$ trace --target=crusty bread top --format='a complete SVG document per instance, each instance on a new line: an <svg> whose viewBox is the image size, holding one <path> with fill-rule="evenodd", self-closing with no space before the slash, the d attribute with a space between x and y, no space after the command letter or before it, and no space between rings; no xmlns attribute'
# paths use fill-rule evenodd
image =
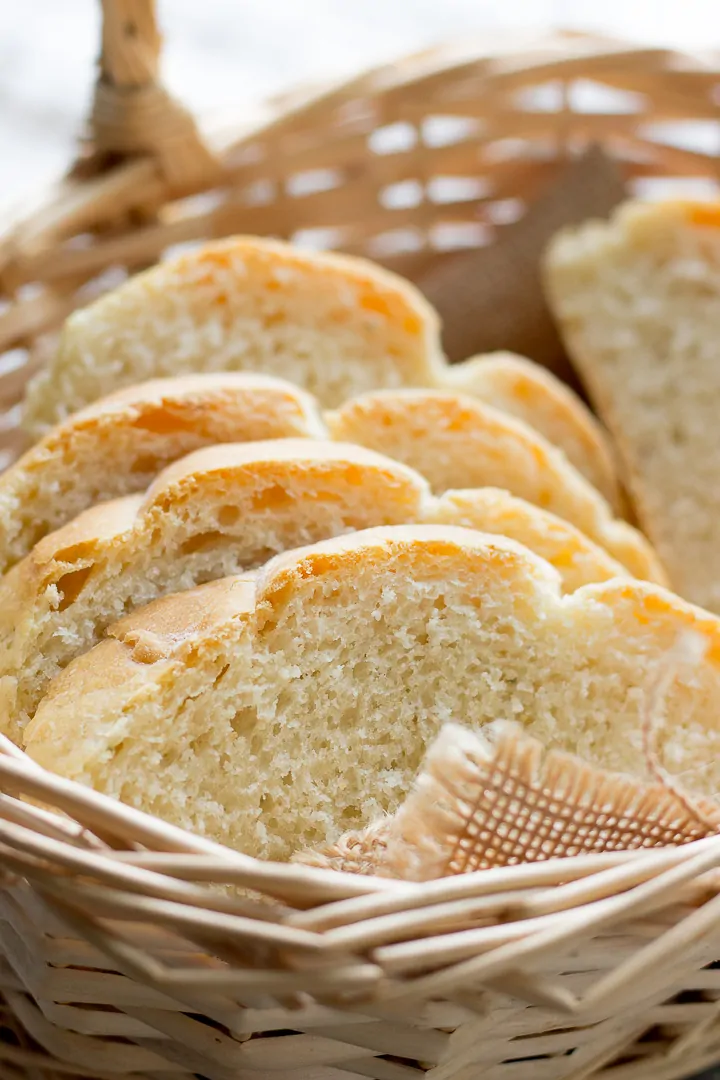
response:
<svg viewBox="0 0 720 1080"><path fill-rule="evenodd" d="M254 614L257 595L257 571L210 582L191 590L158 599L142 609L143 618L135 619L135 612L118 621L109 631L110 637L131 647L133 660L143 664L151 664L169 655L184 642L193 638L211 634L228 623Z"/></svg>
<svg viewBox="0 0 720 1080"><path fill-rule="evenodd" d="M280 379L249 373L191 375L151 381L121 390L86 408L56 427L0 477L0 573L6 570L28 553L33 543L92 504L144 489L161 468L200 445L295 436L321 438L329 435L313 396ZM591 472L593 459L605 491L613 489L612 476L603 475L601 446L594 458L585 436L584 414L578 402L567 401L554 381L525 361L502 356L471 361L466 382L474 397L496 401L510 414L544 417L543 430L555 434L570 457ZM502 476L489 475L481 483L502 486ZM475 486L458 477L452 486Z"/></svg>
<svg viewBox="0 0 720 1080"><path fill-rule="evenodd" d="M564 592L588 583L628 576L627 570L570 524L502 490L488 488L449 492L434 498L426 481L410 468L367 449L337 442L290 439L207 447L169 466L143 496L130 496L90 508L72 522L47 536L0 580L0 730L18 743L50 681L75 657L93 646L118 617L170 592L257 567L278 552L361 528L406 523L462 526L514 539L549 562L560 573Z"/></svg>
<svg viewBox="0 0 720 1080"><path fill-rule="evenodd" d="M173 417L179 425L201 423L209 402L215 409L234 408L239 394L267 391L271 401L279 403L289 416L297 420L299 430L306 427L320 435L323 426L318 404L313 396L295 385L274 376L253 372L223 372L219 373L193 373L149 380L121 388L93 402L52 429L39 445L48 448L69 440L73 432L102 426L104 421L132 423L137 426L159 431L172 430Z"/></svg>
<svg viewBox="0 0 720 1080"><path fill-rule="evenodd" d="M6 598L11 594L12 584L30 573L30 568L46 567L49 562L63 562L69 564L88 557L97 547L126 533L134 527L143 502L142 495L132 495L90 507L61 528L48 535L38 542L27 557L0 580L0 592L4 591Z"/></svg>
<svg viewBox="0 0 720 1080"><path fill-rule="evenodd" d="M17 629L52 584L56 585L76 569L89 567L105 553L135 550L142 530L152 548L168 530L177 530L183 506L187 504L197 519L196 530L207 529L202 513L204 505L211 507L221 488L226 506L245 506L245 493L253 493L252 509L259 515L291 508L295 498L319 507L319 499L337 500L341 492L363 491L363 506L372 498L378 520L463 526L515 538L559 570L567 591L595 581L629 575L626 569L570 523L504 491L490 487L445 492L440 498L432 496L428 483L416 470L374 451L355 444L307 439L287 439L203 447L166 467L146 492L95 505L37 543L27 557L11 569L0 582L0 628L17 637ZM236 525L240 532L257 524L250 514Z"/></svg>
<svg viewBox="0 0 720 1080"><path fill-rule="evenodd" d="M617 580L585 586L570 596L561 597L559 574L546 562L509 538L484 534L461 527L429 525L404 525L367 529L280 554L253 573L235 576L161 599L117 622L108 632L113 639L134 646L143 631L155 635L159 658L168 658L187 641L215 631L229 622L237 622L239 635L246 632L241 626L244 616L256 616L258 632L298 595L304 581L328 579L333 575L352 577L358 567L369 568L394 565L402 577L418 573L429 579L446 575L450 565L467 583L468 595L483 604L483 583L488 566L498 567L503 577L512 582L515 596L525 595L555 611L559 603L578 624L598 619L600 627L609 616L625 624L629 640L662 634L670 647L678 635L689 632L701 635L706 642L704 663L715 667L720 680L720 618L705 612L657 585L637 580ZM101 647L79 658L52 686L46 704L65 690L72 693L73 673L83 668L94 671L99 685L103 685L102 666L95 661Z"/></svg>
<svg viewBox="0 0 720 1080"><path fill-rule="evenodd" d="M639 249L657 251L661 249L676 250L678 233L685 229L691 230L697 239L704 236L710 246L716 247L720 242L720 201L708 200L675 199L652 201L629 200L616 209L608 221L602 220L585 222L581 226L567 227L559 232L548 247L548 261L562 260L568 242L577 242L577 253L591 245L594 250L598 244L609 250L618 244L630 242Z"/></svg>
<svg viewBox="0 0 720 1080"><path fill-rule="evenodd" d="M370 484L373 473L381 478L401 505L412 491L411 501L416 505L422 496L429 496L429 486L415 470L374 451L354 444L289 438L207 447L194 452L166 467L149 488L142 503L141 512L145 513L153 507L166 508L169 504L178 505L183 498L202 496L202 487L211 476L226 477L231 485L241 480L244 468L258 478L265 472L272 479L306 473L309 485L307 497L312 498L312 477L322 478L324 466L335 475L342 473L343 482L349 487ZM265 504L272 509L272 489ZM232 486L227 492L232 498Z"/></svg>
<svg viewBox="0 0 720 1080"><path fill-rule="evenodd" d="M233 513L225 531L227 543L245 534L257 542L259 529L267 534L268 547L284 518L299 524L316 516L319 529L333 525L421 520L433 502L426 480L405 465L362 447L323 440L283 439L205 447L166 467L144 495L133 495L92 506L61 528L46 536L0 580L0 640L13 641L13 650L5 650L4 662L17 650L26 633L33 639L30 623L40 607L52 610L54 603L47 589L62 591L67 580L74 584L76 571L88 572L103 564L105 576L133 571L133 561L142 555L171 551L177 560L186 541L199 534L202 539L217 520L217 507L241 511L239 521ZM81 579L91 592L97 579ZM8 671L0 662L0 674Z"/></svg>

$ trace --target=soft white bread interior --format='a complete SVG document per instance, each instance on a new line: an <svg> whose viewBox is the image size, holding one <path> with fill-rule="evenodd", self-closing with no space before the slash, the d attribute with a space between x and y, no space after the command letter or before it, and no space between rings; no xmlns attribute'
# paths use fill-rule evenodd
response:
<svg viewBox="0 0 720 1080"><path fill-rule="evenodd" d="M568 459L597 489L616 511L623 510L624 500L618 480L614 458L606 432L577 394L545 368L513 353L499 352L471 358L447 368L443 388L478 397L487 404L516 417L526 423L565 453Z"/></svg>
<svg viewBox="0 0 720 1080"><path fill-rule="evenodd" d="M626 203L609 222L593 222L559 234L548 251L545 272L548 296L568 349L596 405L616 439L639 521L663 559L674 589L695 602L720 612L720 295L720 203Z"/></svg>
<svg viewBox="0 0 720 1080"><path fill-rule="evenodd" d="M119 387L150 378L200 371L250 370L281 376L313 392L326 405L338 405L343 399L376 386L426 385L441 357L438 318L416 288L365 260L301 251L280 242L250 237L237 237L207 245L169 260L137 276L67 319L57 354L30 387L25 408L25 424L35 433Z"/></svg>
<svg viewBox="0 0 720 1080"><path fill-rule="evenodd" d="M570 522L638 577L665 583L663 568L644 536L625 522L614 519L609 505L556 448L526 424L471 397L461 394L427 390L403 390L368 393L350 401L336 411L325 415L333 438L363 445L397 459L424 474L435 491L490 486L501 488Z"/></svg>
<svg viewBox="0 0 720 1080"><path fill-rule="evenodd" d="M262 375L232 373L217 375L190 375L174 379L156 380L124 389L85 409L51 430L43 439L0 475L0 574L27 554L37 541L95 503L146 489L160 470L175 459L208 444L298 436L321 437L326 433L314 398L287 382Z"/></svg>
<svg viewBox="0 0 720 1080"><path fill-rule="evenodd" d="M564 589L628 574L623 567L571 525L496 488L450 492L440 498L433 497L425 480L407 467L361 447L323 441L289 439L204 448L167 467L144 497L130 496L90 508L71 523L45 538L0 581L0 730L18 742L49 682L75 657L95 644L109 624L156 597L258 566L272 556L287 549L375 525L428 522L463 525L514 537L558 567Z"/></svg>
<svg viewBox="0 0 720 1080"><path fill-rule="evenodd" d="M31 385L25 407L25 424L36 436L81 407L120 387L155 377L199 371L254 370L286 378L314 393L323 406L335 407L351 396L376 388L457 386L534 424L543 435L563 448L570 459L617 508L618 487L605 434L579 399L547 372L517 357L501 354L449 368L441 352L438 316L414 287L364 260L303 252L273 241L243 237L211 244L147 271L73 316L67 321L59 348L47 369Z"/></svg>
<svg viewBox="0 0 720 1080"><path fill-rule="evenodd" d="M397 807L407 792L428 745L445 721L460 721L474 728L497 719L517 720L546 746L568 751L608 769L646 776L645 715L648 682L663 670L678 637L688 633L703 644L704 658L677 672L653 738L660 763L692 789L713 793L720 790L720 621L658 587L635 581L611 581L562 596L558 574L546 563L512 541L458 528L402 526L361 532L276 557L252 578L231 578L158 601L115 625L109 638L74 662L54 683L27 731L28 753L44 766L197 832L263 857L286 858L299 848L318 846Z"/></svg>

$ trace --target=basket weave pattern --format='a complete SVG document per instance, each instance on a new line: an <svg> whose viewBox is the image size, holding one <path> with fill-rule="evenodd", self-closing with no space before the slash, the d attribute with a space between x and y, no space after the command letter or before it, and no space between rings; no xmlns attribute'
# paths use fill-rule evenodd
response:
<svg viewBox="0 0 720 1080"><path fill-rule="evenodd" d="M672 836L681 846L581 854L414 883L371 874L354 844L358 875L307 865L265 865L187 834L45 773L7 743L0 748L0 1075L3 1080L186 1080L245 1080L408 1080L428 1074L437 1080L587 1080L675 1080L720 1058L720 911L720 837L694 823ZM650 178L718 179L717 150L689 149L667 139L657 124L717 126L720 73L714 61L575 35L425 53L332 87L308 88L202 140L191 118L157 83L159 40L149 0L104 0L103 52L86 148L73 170L31 213L9 222L0 242L0 448L8 461L22 448L16 405L66 314L122 277L155 261L174 245L239 232L266 233L369 255L421 282L463 249L495 244L576 151L601 138L635 183ZM588 81L605 88L605 105L584 106ZM547 799L569 780L565 766L548 779ZM514 777L499 770L493 780L499 796Z"/></svg>
<svg viewBox="0 0 720 1080"><path fill-rule="evenodd" d="M491 868L418 884L309 866L261 863L190 835L42 771L5 743L0 758L0 868L0 975L7 1025L18 1032L17 1044L0 1042L0 1062L4 1076L150 1078L271 1076L280 1080L343 1080L347 1075L406 1080L429 1073L440 1080L481 1076L511 1080L531 1074L549 1078L679 1076L713 1061L720 1049L720 971L708 966L720 953L720 899L716 891L720 836L677 806L644 824L647 845L671 831L680 846L592 852L603 833L612 846L613 829L595 827L604 806L617 801L605 782L591 815L583 809L590 853L533 863ZM522 788L527 850L535 843L525 811L552 799L562 802L583 783L587 767L551 757L539 772L537 746L519 746L507 736L483 781L490 803Z"/></svg>

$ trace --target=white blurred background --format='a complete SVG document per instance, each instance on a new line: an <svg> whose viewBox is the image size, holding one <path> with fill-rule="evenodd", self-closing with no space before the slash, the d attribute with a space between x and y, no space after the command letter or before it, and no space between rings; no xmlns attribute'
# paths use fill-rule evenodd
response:
<svg viewBox="0 0 720 1080"><path fill-rule="evenodd" d="M561 27L601 31L652 44L720 50L720 0L462 0L273 0L159 0L159 15L166 39L164 66L166 82L199 112L248 103L298 82L347 73L441 41L497 29ZM99 3L95 0L0 0L0 203L14 202L43 184L67 164L89 100L98 41Z"/></svg>

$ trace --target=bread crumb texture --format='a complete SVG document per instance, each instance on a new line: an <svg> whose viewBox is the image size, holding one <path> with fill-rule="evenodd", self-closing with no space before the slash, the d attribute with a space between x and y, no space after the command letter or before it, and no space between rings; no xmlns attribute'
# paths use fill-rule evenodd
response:
<svg viewBox="0 0 720 1080"><path fill-rule="evenodd" d="M628 203L608 223L594 222L561 233L550 247L545 270L549 297L567 345L599 410L616 439L640 523L660 555L674 589L697 603L720 612L720 303L720 203L673 202L654 204Z"/></svg>
<svg viewBox="0 0 720 1080"><path fill-rule="evenodd" d="M558 572L516 542L459 528L424 525L372 529L280 555L253 576L226 579L159 601L115 624L109 638L71 664L54 683L27 730L28 753L41 764L180 825L258 856L285 859L298 849L321 845L396 809L407 792L428 745L445 722L458 721L475 729L493 720L516 720L547 747L568 751L609 770L647 775L643 729L647 687L680 635L690 630L703 639L705 657L679 670L652 738L661 763L690 789L712 794L720 789L720 621L650 583L617 579L562 595Z"/></svg>

